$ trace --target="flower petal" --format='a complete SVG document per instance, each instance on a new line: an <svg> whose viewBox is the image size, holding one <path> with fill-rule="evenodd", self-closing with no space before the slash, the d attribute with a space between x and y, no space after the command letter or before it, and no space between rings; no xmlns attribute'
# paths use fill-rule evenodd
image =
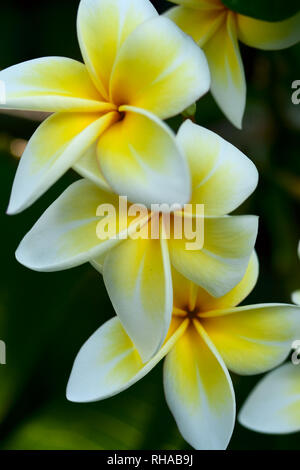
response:
<svg viewBox="0 0 300 470"><path fill-rule="evenodd" d="M103 254L94 259L90 262L93 267L102 275L103 275L103 270L105 259L105 258L107 255L107 253L103 253Z"/></svg>
<svg viewBox="0 0 300 470"><path fill-rule="evenodd" d="M224 20L225 12L219 12L210 8L197 9L196 6L192 8L180 6L178 7L173 7L164 14L170 19L187 34L191 36L198 45L198 46L203 47L204 45L215 33Z"/></svg>
<svg viewBox="0 0 300 470"><path fill-rule="evenodd" d="M186 441L195 448L201 450L217 450L226 449L233 431L235 416L235 401L232 383L228 372L220 356L198 322L195 322L195 326L191 325L185 333L176 343L166 358L164 366L164 385L166 400L181 433Z"/></svg>
<svg viewBox="0 0 300 470"><path fill-rule="evenodd" d="M67 399L74 402L89 402L103 399L114 395L126 389L135 383L147 374L168 352L173 345L184 332L186 325L185 321L176 329L165 344L154 358L146 364L143 363L138 353L129 337L125 331L119 319L116 317L108 321L93 334L81 348L75 360L74 364L67 388Z"/></svg>
<svg viewBox="0 0 300 470"><path fill-rule="evenodd" d="M244 43L249 46L265 50L277 50L286 48L292 46L300 41L300 13L299 13L285 20L277 22L269 22L256 19L239 14L237 15L238 37Z"/></svg>
<svg viewBox="0 0 300 470"><path fill-rule="evenodd" d="M300 373L299 366L287 363L266 375L256 386L247 399L240 412L239 417L239 422L244 426L255 431L264 433L279 434L295 432L300 430Z"/></svg>
<svg viewBox="0 0 300 470"><path fill-rule="evenodd" d="M243 278L233 289L223 296L218 298L211 296L209 293L186 278L173 268L172 272L174 307L177 312L180 310L185 313L187 305L190 311L192 311L197 307L200 312L204 312L232 307L237 305L245 299L255 286L257 280L259 268L257 254L254 252L251 257L245 274Z"/></svg>
<svg viewBox="0 0 300 470"><path fill-rule="evenodd" d="M226 116L236 127L241 129L246 100L246 85L243 66L240 54L237 38L235 17L233 13L228 13L226 22L222 25L211 39L207 43L204 48L210 69L212 82L211 85L211 91L216 101Z"/></svg>
<svg viewBox="0 0 300 470"><path fill-rule="evenodd" d="M98 138L100 134L118 118L118 113L112 112L99 117L99 115L93 113L89 114L58 113L51 116L42 123L29 141L18 167L13 186L8 211L9 214L17 213L31 205L34 202L62 176L89 147Z"/></svg>
<svg viewBox="0 0 300 470"><path fill-rule="evenodd" d="M187 249L187 244L192 242L184 237L182 240L172 239L169 242L171 261L175 268L184 276L203 288L215 297L220 297L224 295L236 286L242 279L245 274L254 246L257 234L258 224L258 219L254 216L233 216L231 217L214 217L204 218L204 243L203 248Z"/></svg>
<svg viewBox="0 0 300 470"><path fill-rule="evenodd" d="M297 305L300 305L300 290L297 290L292 293L291 298L292 302Z"/></svg>
<svg viewBox="0 0 300 470"><path fill-rule="evenodd" d="M109 101L109 96L108 92L111 73L116 57L124 41L138 25L150 18L157 16L157 12L148 0L81 0L78 12L77 25L78 37L82 54L86 65L97 88L105 99Z"/></svg>
<svg viewBox="0 0 300 470"><path fill-rule="evenodd" d="M81 63L71 59L60 57L45 57L24 62L5 69L0 72L0 79L5 85L5 104L1 104L1 108L7 108L27 110L47 111L51 112L56 111L87 111L85 112L97 111L101 112L113 108L109 103L104 103L102 98L92 82L85 66Z"/></svg>
<svg viewBox="0 0 300 470"><path fill-rule="evenodd" d="M169 19L163 17L159 17L148 21L138 27L125 41L119 53L113 70L111 82L111 101L119 105L125 104L145 109L165 119L181 112L209 90L210 82L209 68L204 54L197 46L191 38L186 35Z"/></svg>
<svg viewBox="0 0 300 470"><path fill-rule="evenodd" d="M127 233L127 226L123 219L119 222L118 197L111 193L104 191L87 180L80 180L72 185L48 208L19 245L15 256L19 262L31 269L39 271L52 271L70 268L91 260L105 252L120 242L119 234ZM116 215L116 224L106 238L100 239L97 233L98 224L108 216L97 216L97 210L100 204L110 204Z"/></svg>
<svg viewBox="0 0 300 470"><path fill-rule="evenodd" d="M258 305L238 307L233 309L212 311L201 315L201 322L223 358L228 368L238 374L247 375L261 373L273 368L282 362L287 356L294 340L300 337L300 307L292 305L280 304L258 304Z"/></svg>
<svg viewBox="0 0 300 470"><path fill-rule="evenodd" d="M254 287L257 281L259 271L259 267L258 260L256 253L254 252L251 257L245 274L241 281L231 290L228 293L221 297L217 298L210 295L202 288L198 287L197 297L195 302L195 306L197 306L201 312L206 312L211 310L215 310L228 308L233 307L239 304L247 297Z"/></svg>
<svg viewBox="0 0 300 470"><path fill-rule="evenodd" d="M224 215L234 210L253 192L257 185L258 179L258 173L254 164L245 155L232 145L213 132L193 123L187 119L181 126L177 135L177 140L183 149L188 160L192 181L192 197L190 202L194 204L204 204L205 215Z"/></svg>
<svg viewBox="0 0 300 470"><path fill-rule="evenodd" d="M110 252L105 259L103 273L105 284L112 303L126 331L134 343L144 362L148 361L159 349L164 341L170 325L173 301L171 271L167 244L166 240L140 239L128 239Z"/></svg>
<svg viewBox="0 0 300 470"><path fill-rule="evenodd" d="M116 193L127 195L129 200L135 203L142 203L149 206L155 203L178 203L183 204L189 201L190 193L190 181L188 165L184 156L176 141L175 137L169 128L161 121L152 114L140 109L125 106L121 108L125 114L124 118L109 129L100 137L98 145L98 156L101 170L105 178Z"/></svg>
<svg viewBox="0 0 300 470"><path fill-rule="evenodd" d="M99 162L97 156L97 147L98 143L96 142L89 147L82 157L73 165L73 169L77 172L83 177L88 179L94 183L101 188L112 192L112 191L101 172Z"/></svg>

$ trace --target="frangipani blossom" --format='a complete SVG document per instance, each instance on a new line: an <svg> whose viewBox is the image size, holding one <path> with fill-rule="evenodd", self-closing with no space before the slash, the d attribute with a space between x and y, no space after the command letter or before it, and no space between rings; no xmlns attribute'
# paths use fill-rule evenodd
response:
<svg viewBox="0 0 300 470"><path fill-rule="evenodd" d="M45 120L32 137L23 155L17 171L8 210L10 214L19 212L29 206L72 166L82 175L94 168L93 160L97 159L103 175L113 189L119 194L125 194L132 200L146 204L157 202L174 203L186 203L190 195L190 184L188 170L180 148L176 144L174 134L161 120L179 113L208 91L210 83L209 69L204 55L189 36L185 35L172 21L159 16L149 0L81 0L78 12L77 30L84 63L61 57L49 57L32 60L11 67L0 72L0 79L5 85L6 92L4 108L47 111L56 113ZM96 143L96 153L92 154L89 149ZM87 152L91 159L84 158Z"/></svg>
<svg viewBox="0 0 300 470"><path fill-rule="evenodd" d="M192 36L193 38L204 51L208 60L212 78L211 91L216 101L226 116L235 126L241 129L246 100L246 85L242 60L240 54L238 40L249 46L265 50L277 50L289 47L300 41L300 13L289 19L278 22L266 22L239 14L230 10L219 0L169 0L180 5L170 9L165 15L171 19L185 32Z"/></svg>
<svg viewBox="0 0 300 470"><path fill-rule="evenodd" d="M97 237L97 228L103 217L96 215L98 206L109 203L114 207L118 222L120 214L117 195L113 193L104 180L102 189L89 180L81 180L71 185L46 211L23 240L17 250L16 255L19 262L32 269L40 271L49 271L65 269L90 261L103 272L104 281L113 305L127 332L135 344L144 360L148 360L160 347L169 328L172 309L172 293L171 264L182 274L215 296L222 296L234 287L244 276L257 237L258 219L254 216L226 216L237 207L255 190L258 177L254 164L241 152L214 133L194 124L190 121L185 121L176 138L179 145L184 149L190 170L192 183L192 193L190 201L193 207L197 204L204 204L205 212L204 225L204 246L192 251L186 249L187 240L183 235L180 240L174 237L164 238L167 227L160 211L152 213L146 209L138 227L130 217L126 226L123 219L115 225L114 230L101 240ZM137 229L147 227L154 216L160 217L160 234L157 239L133 238ZM170 214L171 218L181 218L183 213L180 209ZM197 222L198 213L191 213L191 217Z"/></svg>
<svg viewBox="0 0 300 470"><path fill-rule="evenodd" d="M291 343L300 332L300 307L280 304L263 304L250 306L234 307L245 298L255 285L258 273L258 262L255 254L253 254L245 275L241 282L225 296L216 299L174 270L172 271L174 295L172 322L166 339L161 349L148 363L143 363L137 350L117 317L108 321L95 332L82 347L76 358L67 388L67 399L76 402L90 402L110 397L126 389L144 376L165 356L164 371L164 389L167 402L181 433L187 442L197 449L226 449L232 434L235 420L235 400L233 388L228 369L239 374L254 374L263 372L272 368L284 360L290 349Z"/></svg>
<svg viewBox="0 0 300 470"><path fill-rule="evenodd" d="M300 337L299 335L291 346L294 350L291 363L287 363L266 375L256 386L250 394L242 408L239 415L239 420L241 424L250 429L257 432L275 434L285 434L300 431L300 362L299 358L300 348ZM295 304L300 306L300 289L292 293L292 300ZM300 259L300 242L298 245L298 255Z"/></svg>

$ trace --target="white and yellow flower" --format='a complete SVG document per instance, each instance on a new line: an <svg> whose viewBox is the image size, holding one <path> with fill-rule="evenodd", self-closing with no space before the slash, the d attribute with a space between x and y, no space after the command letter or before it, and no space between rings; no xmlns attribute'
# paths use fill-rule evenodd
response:
<svg viewBox="0 0 300 470"><path fill-rule="evenodd" d="M172 21L159 16L149 0L81 0L78 13L77 29L84 64L67 58L49 57L29 61L11 67L0 72L0 79L5 85L6 92L4 108L47 111L56 113L45 120L32 137L21 159L14 183L8 213L16 213L26 208L50 187L68 168L73 167L83 176L92 173L97 158L102 173L112 188L119 194L125 194L132 200L143 203L166 202L187 202L190 195L190 185L187 166L172 132L161 120L179 113L208 91L210 83L209 69L203 52L199 50L192 39L181 31ZM88 151L96 142L96 154ZM88 152L89 158L82 158Z"/></svg>
<svg viewBox="0 0 300 470"><path fill-rule="evenodd" d="M276 304L263 304L250 306L234 307L245 298L255 285L258 273L258 262L255 254L253 254L245 275L241 282L225 296L216 299L174 270L173 271L174 300L172 322L165 342L157 354L145 364L117 317L111 319L98 329L82 347L76 358L67 388L67 399L76 402L90 402L110 397L126 389L144 376L165 356L164 371L164 389L167 402L183 437L196 449L225 449L231 437L235 420L235 400L233 388L228 369L239 374L257 374L273 368L285 359L290 349L291 342L300 332L300 308L292 305Z"/></svg>
<svg viewBox="0 0 300 470"><path fill-rule="evenodd" d="M287 20L277 22L266 22L239 14L230 10L219 0L170 0L179 5L170 9L165 15L171 19L185 32L192 36L199 46L203 48L209 63L212 78L211 91L216 101L226 116L235 126L241 129L246 100L246 85L243 66L240 54L238 40L249 46L266 50L276 50L286 48L300 41L300 13Z"/></svg>
<svg viewBox="0 0 300 470"><path fill-rule="evenodd" d="M125 227L122 219L119 223L119 198L102 179L102 188L85 179L71 185L46 211L22 241L16 253L19 262L32 269L40 271L49 271L65 269L90 261L103 272L104 280L113 304L127 332L137 347L143 359L148 360L160 347L169 328L172 309L172 293L171 264L183 275L204 288L213 296L222 296L234 287L244 276L256 240L258 221L256 216L226 216L245 200L256 187L258 175L254 164L241 152L217 135L186 120L179 130L176 140L185 153L191 173L192 186L191 205L204 204L205 209L204 228L204 246L192 252L186 249L187 239L164 238L164 217L160 222L161 237L157 239L132 239L138 228L149 225L154 214L146 210L138 226L130 217ZM97 215L97 208L102 204L110 204L114 207L118 222L108 236L100 241L97 235L97 228L103 216ZM179 210L171 215L180 219L183 213ZM95 165L94 174L101 180L100 172ZM199 215L192 213L194 220Z"/></svg>
<svg viewBox="0 0 300 470"><path fill-rule="evenodd" d="M276 434L285 434L300 431L300 359L299 355L300 351L300 334L291 346L294 350L292 357L292 362L283 365L265 376L256 386L247 399L241 410L239 417L240 423L251 430L263 433ZM295 304L300 306L300 289L292 293L292 300ZM300 259L300 242L298 248L298 255Z"/></svg>

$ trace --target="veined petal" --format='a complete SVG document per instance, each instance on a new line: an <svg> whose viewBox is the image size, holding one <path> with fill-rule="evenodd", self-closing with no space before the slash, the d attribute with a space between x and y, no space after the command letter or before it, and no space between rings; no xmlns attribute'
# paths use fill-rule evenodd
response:
<svg viewBox="0 0 300 470"><path fill-rule="evenodd" d="M186 332L176 343L166 358L164 366L164 385L166 400L181 433L186 441L195 448L201 450L221 450L226 449L233 431L235 416L235 401L232 383L228 372L219 354L201 327L199 323L195 321L195 327L191 324Z"/></svg>
<svg viewBox="0 0 300 470"><path fill-rule="evenodd" d="M140 109L127 106L123 106L121 110L125 113L124 119L113 126L104 133L99 140L97 151L101 170L105 178L116 193L127 195L129 200L135 203L142 203L149 206L155 203L183 204L189 201L190 193L190 179L188 165L183 153L177 143L173 132L159 119L150 113Z"/></svg>
<svg viewBox="0 0 300 470"><path fill-rule="evenodd" d="M5 69L0 72L0 79L5 85L5 104L1 104L1 108L6 108L28 110L47 111L51 112L60 111L87 111L85 112L110 110L114 107L109 103L105 103L90 79L88 72L84 64L71 59L60 57L45 57L24 62Z"/></svg>
<svg viewBox="0 0 300 470"><path fill-rule="evenodd" d="M225 16L225 12L203 7L200 9L180 6L178 7L174 7L167 11L164 15L170 19L186 33L192 37L200 47L203 47L206 42L212 37L224 20Z"/></svg>
<svg viewBox="0 0 300 470"><path fill-rule="evenodd" d="M81 50L85 63L97 88L105 99L109 98L108 90L111 73L116 57L124 41L138 25L149 19L158 15L151 3L147 0L81 0L78 12L77 25L78 37Z"/></svg>
<svg viewBox="0 0 300 470"><path fill-rule="evenodd" d="M172 238L169 242L171 261L174 266L181 274L206 290L207 292L215 297L219 297L223 296L237 285L242 279L245 274L254 246L257 234L258 224L258 219L254 216L229 216L225 217L212 217L204 218L204 243L203 248L186 249L191 241L184 237L180 240Z"/></svg>
<svg viewBox="0 0 300 470"><path fill-rule="evenodd" d="M101 188L112 192L112 191L101 172L99 162L97 156L97 141L87 149L87 150L73 166L73 169L77 172L83 177L88 179L94 183Z"/></svg>
<svg viewBox="0 0 300 470"><path fill-rule="evenodd" d="M240 412L239 417L239 422L244 426L252 430L263 433L280 434L295 432L300 430L300 371L299 366L287 363L266 375L256 386L247 399Z"/></svg>
<svg viewBox="0 0 300 470"><path fill-rule="evenodd" d="M207 43L204 48L209 65L211 74L211 91L216 101L226 116L236 127L241 129L246 100L246 85L243 66L240 54L237 37L235 17L233 13L228 13L226 22L222 25L211 39Z"/></svg>
<svg viewBox="0 0 300 470"><path fill-rule="evenodd" d="M16 257L19 262L31 269L39 271L55 271L77 266L99 256L120 242L122 234L127 234L134 226L129 227L129 218L126 222L125 216L119 213L119 205L118 196L103 190L87 180L80 180L69 187L45 212L21 242L16 252ZM110 205L111 211L108 215L97 215L97 209L101 204ZM107 236L99 239L99 224L107 222Z"/></svg>
<svg viewBox="0 0 300 470"><path fill-rule="evenodd" d="M258 179L258 172L251 160L235 147L213 132L193 123L187 119L181 126L177 135L177 140L183 149L188 160L192 181L192 195L190 203L195 204L204 204L205 215L224 215L234 210L253 192L257 185Z"/></svg>
<svg viewBox="0 0 300 470"><path fill-rule="evenodd" d="M75 360L74 364L67 388L67 399L74 402L88 402L100 400L115 395L131 386L147 374L168 352L184 332L186 326L186 322L182 322L180 326L176 329L165 344L150 362L146 364L143 363L138 352L123 327L119 319L116 317L108 321L97 330L87 341L80 350Z"/></svg>
<svg viewBox="0 0 300 470"><path fill-rule="evenodd" d="M238 37L244 43L249 46L265 50L277 50L286 48L292 46L300 41L300 13L299 13L285 20L277 22L269 22L256 19L239 14L237 15Z"/></svg>
<svg viewBox="0 0 300 470"><path fill-rule="evenodd" d="M201 322L223 358L228 368L238 374L246 375L262 373L280 364L287 356L294 340L300 337L300 307L292 305L280 304L261 304L249 306L237 307L233 309L217 310L201 314Z"/></svg>
<svg viewBox="0 0 300 470"><path fill-rule="evenodd" d="M183 33L173 22L166 18L160 17L149 20L139 26L125 41L117 57L111 79L111 101L120 105L126 104L147 110L165 119L181 112L209 90L210 82L209 68L204 54L197 46L192 39Z"/></svg>
<svg viewBox="0 0 300 470"><path fill-rule="evenodd" d="M8 211L9 214L17 213L25 209L33 203L67 171L96 140L103 131L118 119L118 114L114 112L100 116L94 113L75 114L71 113L60 113L52 115L41 124L30 140L20 161L15 178L12 190Z"/></svg>
<svg viewBox="0 0 300 470"><path fill-rule="evenodd" d="M129 239L111 251L105 259L103 273L105 285L113 305L126 331L134 343L144 362L148 361L159 349L164 341L170 325L173 301L171 271L167 244L166 240L144 239Z"/></svg>

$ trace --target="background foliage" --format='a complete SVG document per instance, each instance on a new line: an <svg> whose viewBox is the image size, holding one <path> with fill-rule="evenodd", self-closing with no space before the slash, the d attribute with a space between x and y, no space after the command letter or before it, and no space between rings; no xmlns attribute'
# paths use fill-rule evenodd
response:
<svg viewBox="0 0 300 470"><path fill-rule="evenodd" d="M65 388L74 358L80 346L98 326L114 314L100 275L89 265L67 271L47 274L30 271L17 263L13 254L22 237L51 202L78 176L71 171L32 207L19 216L9 217L5 214L11 187L18 160L14 156L22 145L21 139L28 140L37 126L37 121L5 113L0 113L0 199L1 235L0 338L7 344L7 365L0 365L0 449L189 449L180 435L163 397L161 365L133 387L114 398L98 403L82 405L69 403L65 397ZM243 131L238 131L226 120L209 94L197 104L197 122L217 132L245 152L256 164L260 173L260 182L257 190L238 212L258 214L261 218L257 248L261 266L259 283L246 302L289 302L292 289L300 288L300 264L296 255L297 242L300 237L299 216L300 190L300 162L299 147L300 107L291 103L291 82L300 78L300 44L286 51L264 52L242 46L242 53L248 82L248 99ZM0 54L0 68L41 56L58 55L81 59L76 37L75 23L78 1L52 0L36 2L11 0L1 3ZM237 424L229 449L295 449L300 447L299 441L300 433L284 436L268 436L247 431ZM251 7L253 16L264 18L271 13L270 20L284 18L292 12L294 3L268 0L247 2L240 0L223 1L238 8ZM233 376L238 406L242 404L248 393L260 377L241 377ZM163 12L169 4L163 1L152 1ZM181 117L169 122L175 130L181 122Z"/></svg>

